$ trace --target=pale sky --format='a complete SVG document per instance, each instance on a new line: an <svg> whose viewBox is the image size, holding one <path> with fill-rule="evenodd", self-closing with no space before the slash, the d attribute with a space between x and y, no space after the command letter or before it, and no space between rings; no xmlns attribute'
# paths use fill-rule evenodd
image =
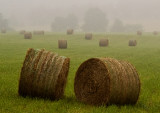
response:
<svg viewBox="0 0 160 113"><path fill-rule="evenodd" d="M146 31L159 30L160 32L160 12L159 14L160 8L160 0L0 0L0 11L4 16L5 17L9 19L12 25L16 26L17 29L26 28L43 28L50 29L50 25L53 21L56 16L65 16L71 13L75 14L79 19L80 22L82 22L84 17L84 15L88 8L97 7L99 8L106 13L108 20L109 18L110 24L114 21L113 20L117 18L121 19L124 23L135 24L142 24L144 27Z"/></svg>

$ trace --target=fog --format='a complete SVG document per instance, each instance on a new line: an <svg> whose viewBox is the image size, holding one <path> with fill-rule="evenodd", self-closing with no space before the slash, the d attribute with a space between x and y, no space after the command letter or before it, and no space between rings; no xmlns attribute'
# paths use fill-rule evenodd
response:
<svg viewBox="0 0 160 113"><path fill-rule="evenodd" d="M160 7L160 0L0 0L0 13L2 13L4 17L8 19L11 26L18 30L23 29L33 30L34 29L42 29L49 30L51 29L51 25L54 20L55 17L59 16L64 17L69 14L73 14L77 16L80 24L83 23L84 16L86 11L90 8L94 8L96 7L101 9L107 16L108 21L109 19L109 26L112 25L112 24L115 19L119 19L123 21L126 24L141 24L144 28L145 32L146 31L160 30L160 13L159 15Z"/></svg>

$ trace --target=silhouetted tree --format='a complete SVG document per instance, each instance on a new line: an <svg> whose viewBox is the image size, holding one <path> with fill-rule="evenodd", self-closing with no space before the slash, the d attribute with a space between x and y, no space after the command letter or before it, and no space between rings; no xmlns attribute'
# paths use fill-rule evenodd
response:
<svg viewBox="0 0 160 113"><path fill-rule="evenodd" d="M116 19L111 27L111 30L109 31L114 32L124 32L125 30L125 28L122 21L118 19Z"/></svg>
<svg viewBox="0 0 160 113"><path fill-rule="evenodd" d="M58 32L66 31L68 29L75 29L78 25L78 20L76 16L72 14L70 14L66 17L56 17L54 20L54 21L51 26L52 30Z"/></svg>
<svg viewBox="0 0 160 113"><path fill-rule="evenodd" d="M10 29L8 24L8 20L3 18L3 16L0 12L0 30L5 29L7 30Z"/></svg>
<svg viewBox="0 0 160 113"><path fill-rule="evenodd" d="M92 8L88 10L85 15L84 20L84 26L83 24L82 28L84 31L97 32L102 32L106 31L107 25L108 25L108 21L106 17L106 14L98 8Z"/></svg>

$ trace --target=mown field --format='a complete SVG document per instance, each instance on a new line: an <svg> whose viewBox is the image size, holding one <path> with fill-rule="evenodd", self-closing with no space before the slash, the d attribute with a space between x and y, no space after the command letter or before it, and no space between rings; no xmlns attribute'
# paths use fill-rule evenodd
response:
<svg viewBox="0 0 160 113"><path fill-rule="evenodd" d="M141 36L137 36L135 33L121 34L93 34L93 40L84 40L84 34L80 34L68 35L60 33L48 33L43 36L33 35L33 39L29 40L24 39L24 37L18 33L14 32L15 33L0 34L0 113L6 112L7 113L36 113L34 112L43 113L142 113L152 113L150 112L156 113L160 112L160 35L155 36L151 33L146 33ZM126 60L132 63L136 68L139 74L141 82L141 91L139 99L136 105L132 106L131 105L121 106L112 105L107 107L103 106L98 107L94 106L86 105L76 100L74 92L74 79L76 71L81 63L89 58L93 57L110 57L122 60ZM32 98L28 97L24 98L18 95L18 82L23 61L24 61L25 55L28 48L32 48L39 49L45 48L47 50L55 52L61 55L69 57L71 59L69 72L67 84L65 91L65 96L60 100L56 101L44 100L46 99ZM68 40L68 49L58 49L58 39L64 39ZM109 41L109 47L99 47L99 39L108 37ZM131 39L136 39L138 43L136 47L129 47L127 42Z"/></svg>

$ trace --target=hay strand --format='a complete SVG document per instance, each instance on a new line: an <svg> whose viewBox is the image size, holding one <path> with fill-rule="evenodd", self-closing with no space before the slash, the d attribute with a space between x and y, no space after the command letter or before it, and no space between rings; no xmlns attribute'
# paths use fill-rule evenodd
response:
<svg viewBox="0 0 160 113"><path fill-rule="evenodd" d="M19 95L24 96L24 97L27 96L36 97L47 98L53 100L62 98L64 91L67 79L69 68L70 59L65 57L59 56L58 55L48 51L42 50L35 50L31 48L27 52L26 57L23 64L23 68L22 66L19 82L19 87L18 91Z"/></svg>
<svg viewBox="0 0 160 113"><path fill-rule="evenodd" d="M115 59L109 58L91 58L81 64L76 73L76 75L74 85L74 90L76 97L78 100L87 104L96 105L106 105L115 104L119 105L132 104L136 104L137 101L139 96L140 90L140 81L139 76L135 68L129 63L124 61L120 61Z"/></svg>

